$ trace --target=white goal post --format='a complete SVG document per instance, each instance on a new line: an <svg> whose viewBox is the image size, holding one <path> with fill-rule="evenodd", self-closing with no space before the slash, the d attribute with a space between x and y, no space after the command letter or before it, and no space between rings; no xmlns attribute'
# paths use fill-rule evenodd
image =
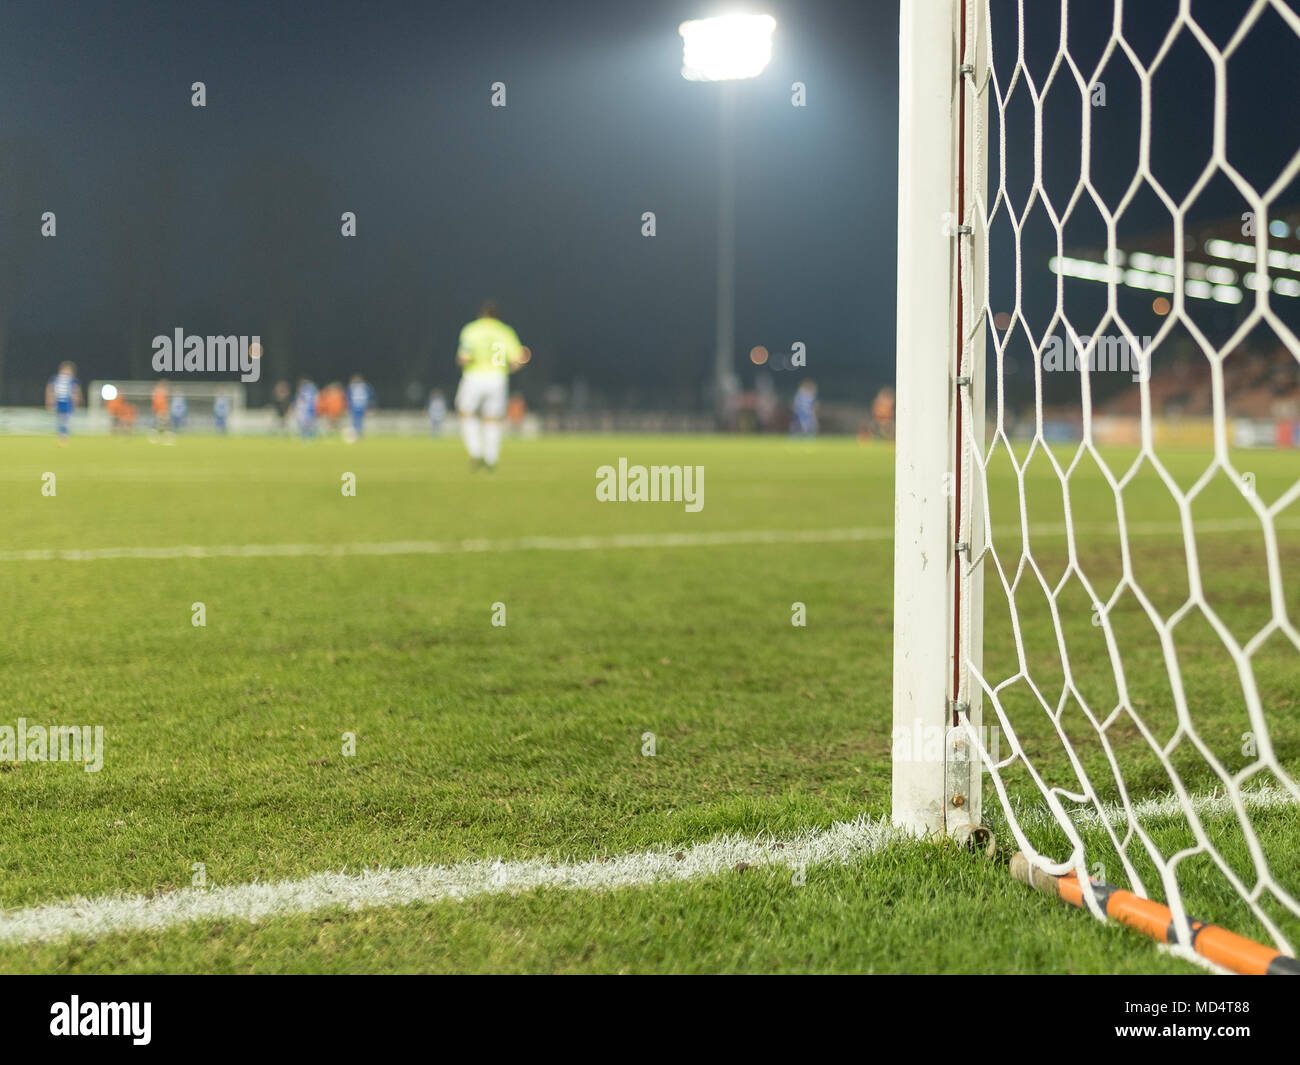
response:
<svg viewBox="0 0 1300 1065"><path fill-rule="evenodd" d="M960 220L971 210L966 195L980 184L983 172L956 61L962 36L960 0L917 0L901 4L896 427L892 806L895 825L918 834L962 831L981 824L980 772L957 716L960 707L977 730L981 721L979 693L971 694L969 663L956 653L959 639L977 662L980 651L981 573L963 574L963 566L982 548L982 526L971 522L975 496L969 473L968 448L983 439L983 327L964 320L961 293L971 282L971 256L958 256L959 241L969 239ZM960 378L978 382L978 387L957 386ZM975 406L963 411L962 394Z"/></svg>
<svg viewBox="0 0 1300 1065"><path fill-rule="evenodd" d="M1300 0L1245 0L1230 10L1178 0L1157 10L1128 0L903 0L900 39L892 797L893 824L913 836L965 836L991 826L1018 879L1094 914L1143 928L1181 957L1223 972L1300 973L1300 828L1300 716L1295 712L1300 644L1300 143L1278 143L1256 160L1229 152L1229 86L1270 67L1247 50L1284 38L1300 53ZM1172 171L1168 138L1157 161L1151 145L1161 123L1153 101L1173 83L1176 108L1203 108L1204 156ZM1102 178L1127 166L1133 178L1108 187ZM1116 133L1127 116L1137 130L1127 141Z"/></svg>

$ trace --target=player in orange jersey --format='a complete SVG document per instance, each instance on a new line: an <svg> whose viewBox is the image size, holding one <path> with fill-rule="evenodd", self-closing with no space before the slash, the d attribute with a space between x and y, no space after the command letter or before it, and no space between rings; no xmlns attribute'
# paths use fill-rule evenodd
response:
<svg viewBox="0 0 1300 1065"><path fill-rule="evenodd" d="M344 412L346 404L346 398L341 383L335 382L327 385L319 393L316 407L317 415L325 420L330 431L335 431Z"/></svg>
<svg viewBox="0 0 1300 1065"><path fill-rule="evenodd" d="M884 439L893 439L894 435L895 407L895 394L892 387L886 386L879 391L873 403L872 413L877 433Z"/></svg>
<svg viewBox="0 0 1300 1065"><path fill-rule="evenodd" d="M159 432L167 430L170 425L170 406L169 389L166 381L159 380L152 389L151 402L155 430Z"/></svg>

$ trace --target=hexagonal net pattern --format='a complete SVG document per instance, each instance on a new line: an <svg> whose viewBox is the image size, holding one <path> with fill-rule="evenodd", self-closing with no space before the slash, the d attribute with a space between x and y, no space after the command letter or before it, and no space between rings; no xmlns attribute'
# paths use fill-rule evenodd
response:
<svg viewBox="0 0 1300 1065"><path fill-rule="evenodd" d="M1300 70L1300 14L1290 2L967 0L961 74L969 149L958 260L961 285L960 483L957 540L976 547L959 565L956 701L974 746L980 750L1010 836L1038 868L1125 887L1171 908L1173 950L1192 959L1193 919L1217 922L1293 955L1300 940L1300 787L1300 457L1296 407L1300 392L1300 125L1276 117L1300 98L1271 106L1287 57Z"/></svg>

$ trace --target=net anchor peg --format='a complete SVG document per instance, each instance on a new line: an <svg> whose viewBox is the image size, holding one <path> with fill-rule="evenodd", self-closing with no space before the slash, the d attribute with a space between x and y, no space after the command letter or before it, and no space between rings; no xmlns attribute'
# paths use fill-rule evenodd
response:
<svg viewBox="0 0 1300 1065"><path fill-rule="evenodd" d="M983 824L973 824L968 826L960 826L953 832L953 838L955 842L976 854L981 854L987 860L995 860L997 853L996 840L991 830Z"/></svg>

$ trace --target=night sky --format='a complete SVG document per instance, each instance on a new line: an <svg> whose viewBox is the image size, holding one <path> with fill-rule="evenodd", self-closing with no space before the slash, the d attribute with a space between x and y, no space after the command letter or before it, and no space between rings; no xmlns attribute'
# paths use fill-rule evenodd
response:
<svg viewBox="0 0 1300 1065"><path fill-rule="evenodd" d="M405 384L454 386L456 333L490 295L535 355L517 382L533 400L548 383L582 377L616 403L697 406L713 368L719 86L682 80L680 21L720 10L714 3L581 2L333 3L56 3L6 4L0 36L0 261L3 274L3 402L33 402L60 357L76 358L82 378L149 375L150 338L164 332L261 334L272 376L310 373L323 382L359 369L376 383L381 401L400 402ZM897 15L889 3L764 3L778 21L773 62L760 79L737 86L737 355L760 343L780 352L802 340L814 365L863 391L893 375ZM57 211L58 237L39 238L41 211ZM357 212L357 238L340 236L341 212ZM808 107L792 108L790 84L807 83ZM190 106L192 82L207 83L207 108ZM507 84L507 108L490 107L492 82ZM641 212L656 212L658 236L641 237Z"/></svg>
<svg viewBox="0 0 1300 1065"><path fill-rule="evenodd" d="M618 406L702 407L713 362L719 87L682 80L679 21L735 9L775 15L774 61L760 78L737 85L737 369L752 382L745 353L757 343L781 353L800 340L824 395L865 400L894 376L898 5L886 0L774 0L762 3L546 0L413 3L328 0L322 3L6 3L0 6L0 403L33 403L60 358L76 359L82 379L149 376L150 338L159 333L261 334L268 363L255 402L274 378L309 374L320 382L365 372L387 406L455 382L455 336L485 296L494 296L535 357L514 383L536 404L549 384L585 379L598 397ZM1228 153L1251 180L1270 181L1300 146L1300 44L1272 13L1233 63ZM1184 39L1156 80L1154 155L1174 185L1191 183L1175 163L1207 140L1208 62ZM1117 60L1093 152L1097 186L1117 200L1133 170L1139 97L1136 77ZM1063 188L1078 175L1078 95L1051 97L1045 183ZM1124 31L1139 52L1152 56L1178 8L1174 0L1129 4ZM1109 33L1109 2L1072 5L1071 50L1095 60ZM1029 4L1027 63L1045 75L1057 42L1057 4ZM1197 0L1192 9L1211 34L1239 23L1245 0ZM1123 221L1129 234L1169 225L1163 205L1144 192ZM1207 220L1237 211L1240 199L1224 178L1208 189L1195 214ZM1021 98L1010 104L1008 136L1029 143L1032 111ZM1051 299L1044 246L1030 296ZM1097 228L1081 215L1068 240L1090 244ZM58 237L40 237L40 213L57 212ZM342 212L357 213L358 237L340 236ZM641 236L641 212L656 212L658 236ZM506 83L508 107L489 105L494 81ZM206 83L207 107L190 106L192 82ZM793 81L807 84L807 107L791 106ZM994 23L1014 16L1014 5L998 0ZM1012 155L1013 169L1031 164L1028 148ZM1041 216L1025 240L1043 241ZM1295 181L1280 199L1300 202Z"/></svg>

